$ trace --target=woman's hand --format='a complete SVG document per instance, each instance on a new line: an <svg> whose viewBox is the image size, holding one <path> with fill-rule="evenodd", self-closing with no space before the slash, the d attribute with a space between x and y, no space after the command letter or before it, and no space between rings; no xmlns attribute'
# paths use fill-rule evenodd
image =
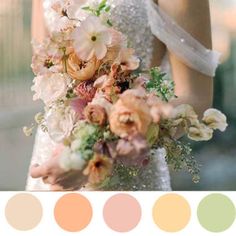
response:
<svg viewBox="0 0 236 236"><path fill-rule="evenodd" d="M79 170L74 170L66 171L61 168L59 162L59 155L53 155L49 160L41 165L36 164L30 167L30 174L32 178L42 178L42 179L45 184L50 184L50 189L53 191L62 191L77 190L81 188L86 183L87 179L87 177Z"/></svg>

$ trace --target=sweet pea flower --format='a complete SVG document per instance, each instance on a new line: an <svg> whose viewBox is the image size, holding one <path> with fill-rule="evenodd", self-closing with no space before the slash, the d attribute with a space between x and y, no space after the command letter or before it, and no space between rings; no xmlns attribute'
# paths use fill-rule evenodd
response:
<svg viewBox="0 0 236 236"><path fill-rule="evenodd" d="M225 131L228 125L227 122L226 116L221 112L216 109L211 108L211 109L206 110L204 113L203 122L209 127L213 129L218 129L223 132Z"/></svg>
<svg viewBox="0 0 236 236"><path fill-rule="evenodd" d="M213 136L213 130L210 128L203 124L199 123L198 125L190 127L188 131L188 138L195 141L206 141L210 140Z"/></svg>

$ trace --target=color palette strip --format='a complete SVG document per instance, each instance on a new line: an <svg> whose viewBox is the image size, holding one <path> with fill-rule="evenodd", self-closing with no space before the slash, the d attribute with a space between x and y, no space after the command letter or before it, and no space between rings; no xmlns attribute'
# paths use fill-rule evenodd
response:
<svg viewBox="0 0 236 236"><path fill-rule="evenodd" d="M59 235L67 235L74 232L80 235L89 235L96 233L103 233L103 235L114 235L123 234L134 235L153 234L167 235L171 234L188 235L193 232L204 233L219 233L222 235L232 235L236 230L236 223L235 219L236 215L236 193L230 192L225 193L197 192L175 192L171 193L157 192L129 192L125 193L113 192L92 192L52 193L46 192L36 193L2 192L0 206L0 233L15 235L19 235L26 232L30 235L34 235L47 232L48 234L53 233Z"/></svg>

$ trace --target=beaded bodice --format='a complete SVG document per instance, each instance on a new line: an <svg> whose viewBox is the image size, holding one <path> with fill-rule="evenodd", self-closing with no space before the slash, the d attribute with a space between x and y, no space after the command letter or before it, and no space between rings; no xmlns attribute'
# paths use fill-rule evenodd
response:
<svg viewBox="0 0 236 236"><path fill-rule="evenodd" d="M154 37L149 26L147 12L145 4L145 0L111 0L113 7L111 16L115 26L122 32L127 35L130 46L135 49L136 53L142 60L144 66L148 67L151 63L153 48L153 43Z"/></svg>

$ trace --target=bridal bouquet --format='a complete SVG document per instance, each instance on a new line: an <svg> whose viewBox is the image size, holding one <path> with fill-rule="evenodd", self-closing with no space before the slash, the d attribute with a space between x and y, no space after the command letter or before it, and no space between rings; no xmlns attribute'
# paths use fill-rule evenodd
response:
<svg viewBox="0 0 236 236"><path fill-rule="evenodd" d="M36 115L35 120L44 132L47 132L50 137L57 145L52 155L59 157L61 167L67 171L75 169L81 172L81 176L92 185L103 186L111 180L114 173L122 171L128 182L129 176L138 174L138 170L144 168L153 157L152 152L158 148L164 152L167 162L177 170L187 167L196 183L199 179L199 166L191 154L190 146L176 139L177 132L182 130L190 140L204 141L212 139L214 129L223 131L227 128L226 116L216 109L206 110L201 121L190 105L184 104L175 107L171 106L171 101L177 98L174 94L174 83L157 68L142 70L142 61L135 54L135 49L129 47L125 35L115 28L109 18L110 7L105 0L96 5L84 5L83 1L59 0L52 5L57 17L57 30L49 35L42 44L33 43L34 53L32 63L32 69L36 76L32 89L35 93L34 100L41 99L45 105L45 111ZM31 134L32 128L23 128L27 134Z"/></svg>

